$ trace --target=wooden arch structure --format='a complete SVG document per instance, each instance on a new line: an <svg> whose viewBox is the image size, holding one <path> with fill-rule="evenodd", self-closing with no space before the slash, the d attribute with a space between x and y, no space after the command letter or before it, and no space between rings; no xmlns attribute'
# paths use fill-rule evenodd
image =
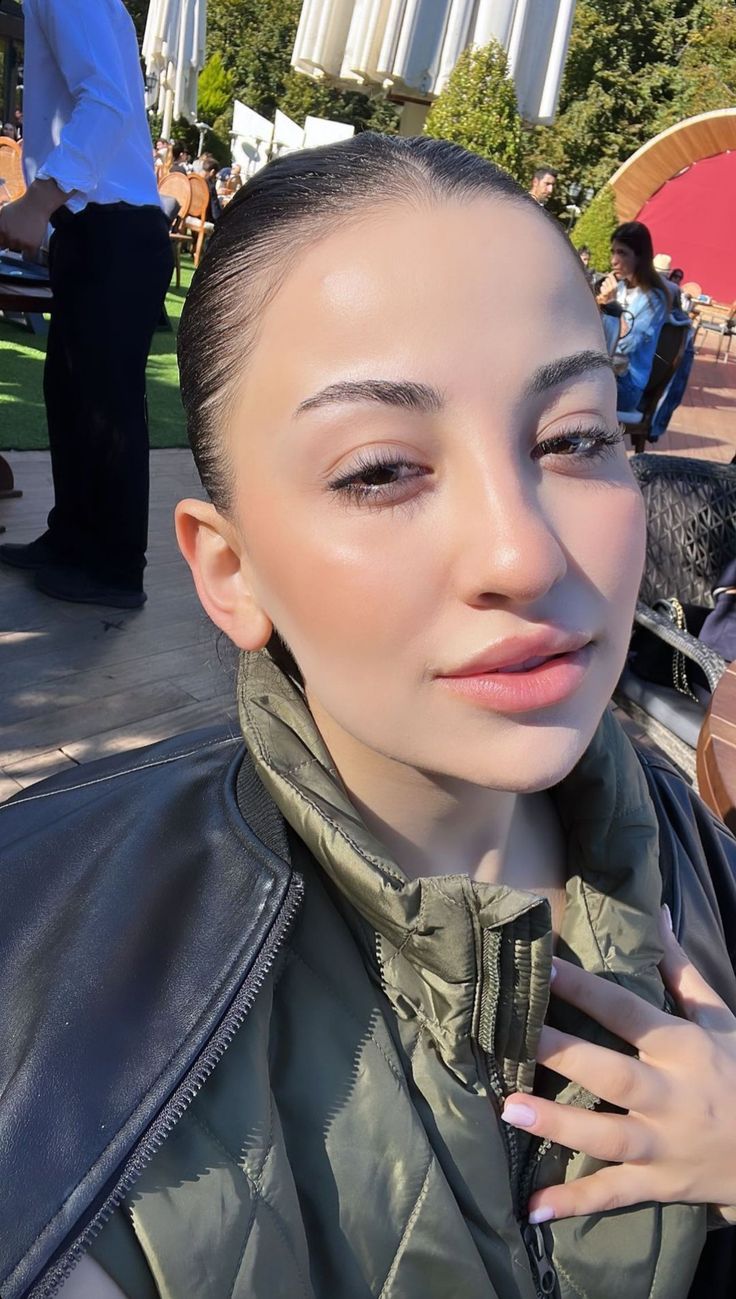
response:
<svg viewBox="0 0 736 1299"><path fill-rule="evenodd" d="M647 202L664 184L695 163L710 157L736 150L736 107L705 113L683 120L652 139L633 154L616 172L610 181L615 197L618 219L622 221L635 220Z"/></svg>

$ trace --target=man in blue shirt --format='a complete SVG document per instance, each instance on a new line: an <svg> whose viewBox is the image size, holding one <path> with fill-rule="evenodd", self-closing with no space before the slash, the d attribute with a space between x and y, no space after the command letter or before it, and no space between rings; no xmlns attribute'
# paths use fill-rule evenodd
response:
<svg viewBox="0 0 736 1299"><path fill-rule="evenodd" d="M29 188L24 196L0 210L0 246L33 255L44 241L49 221L54 228L48 254L54 303L43 379L54 485L54 504L45 534L28 545L0 545L1 560L34 573L39 589L59 599L133 609L144 604L143 577L147 542L149 462L144 370L153 333L159 319L172 268L170 244L156 186L135 29L120 0L25 0L24 167Z"/></svg>

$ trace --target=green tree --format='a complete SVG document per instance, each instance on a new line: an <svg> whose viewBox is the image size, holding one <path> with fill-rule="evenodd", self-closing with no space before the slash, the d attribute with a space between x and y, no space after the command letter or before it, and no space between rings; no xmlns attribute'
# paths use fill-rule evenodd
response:
<svg viewBox="0 0 736 1299"><path fill-rule="evenodd" d="M726 5L713 3L700 6L672 79L672 100L663 105L656 122L656 130L663 130L683 119L704 112L733 106L736 101L736 13L732 4Z"/></svg>
<svg viewBox="0 0 736 1299"><path fill-rule="evenodd" d="M575 224L571 237L574 247L580 248L586 245L591 249L591 265L599 270L608 270L610 263L610 251L613 232L619 223L617 216L613 191L607 184L597 194Z"/></svg>
<svg viewBox="0 0 736 1299"><path fill-rule="evenodd" d="M233 93L233 76L224 67L219 52L215 51L206 62L198 79L198 102L197 111L199 119L212 123L232 105Z"/></svg>
<svg viewBox="0 0 736 1299"><path fill-rule="evenodd" d="M357 130L396 131L399 111L383 97L371 98L355 92L334 90L297 72L291 67L291 57L303 0L209 0L207 46L208 58L217 53L226 72L231 75L233 95L269 119L278 107L300 123L307 114L332 118L353 124ZM220 120L217 133L222 134L223 124Z"/></svg>
<svg viewBox="0 0 736 1299"><path fill-rule="evenodd" d="M527 171L543 160L560 169L562 185L573 180L599 190L627 157L664 127L705 108L725 107L733 103L732 44L734 37L733 0L588 0L578 0L556 121L552 126L532 128L524 137Z"/></svg>
<svg viewBox="0 0 736 1299"><path fill-rule="evenodd" d="M454 142L500 165L518 177L522 167L522 126L513 84L509 77L505 52L496 41L480 49L467 49L460 57L444 89L430 109L425 127L427 134Z"/></svg>

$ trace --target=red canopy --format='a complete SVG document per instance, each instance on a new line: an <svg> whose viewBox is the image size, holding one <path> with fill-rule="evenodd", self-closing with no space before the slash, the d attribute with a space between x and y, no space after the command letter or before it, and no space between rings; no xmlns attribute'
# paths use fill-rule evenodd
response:
<svg viewBox="0 0 736 1299"><path fill-rule="evenodd" d="M652 234L655 253L670 254L673 266L683 268L685 281L698 281L704 292L718 301L729 303L736 299L736 151L729 151L697 162L663 185L642 208L637 219L648 226Z"/></svg>

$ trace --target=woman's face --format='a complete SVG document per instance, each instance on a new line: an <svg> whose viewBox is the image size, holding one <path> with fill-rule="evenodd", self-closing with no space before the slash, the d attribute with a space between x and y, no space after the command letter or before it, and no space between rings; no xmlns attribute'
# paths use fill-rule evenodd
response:
<svg viewBox="0 0 736 1299"><path fill-rule="evenodd" d="M611 264L614 274L620 278L629 281L633 278L636 268L636 256L633 250L623 243L614 240L611 250Z"/></svg>
<svg viewBox="0 0 736 1299"><path fill-rule="evenodd" d="M616 393L596 308L583 276L572 273L572 257L542 214L517 204L480 198L413 208L396 204L345 226L302 253L264 314L227 437L235 471L235 526L256 601L290 647L304 675L309 701L326 737L419 769L498 788L528 790L547 787L565 775L586 748L623 666L643 560L643 505L617 434Z"/></svg>

